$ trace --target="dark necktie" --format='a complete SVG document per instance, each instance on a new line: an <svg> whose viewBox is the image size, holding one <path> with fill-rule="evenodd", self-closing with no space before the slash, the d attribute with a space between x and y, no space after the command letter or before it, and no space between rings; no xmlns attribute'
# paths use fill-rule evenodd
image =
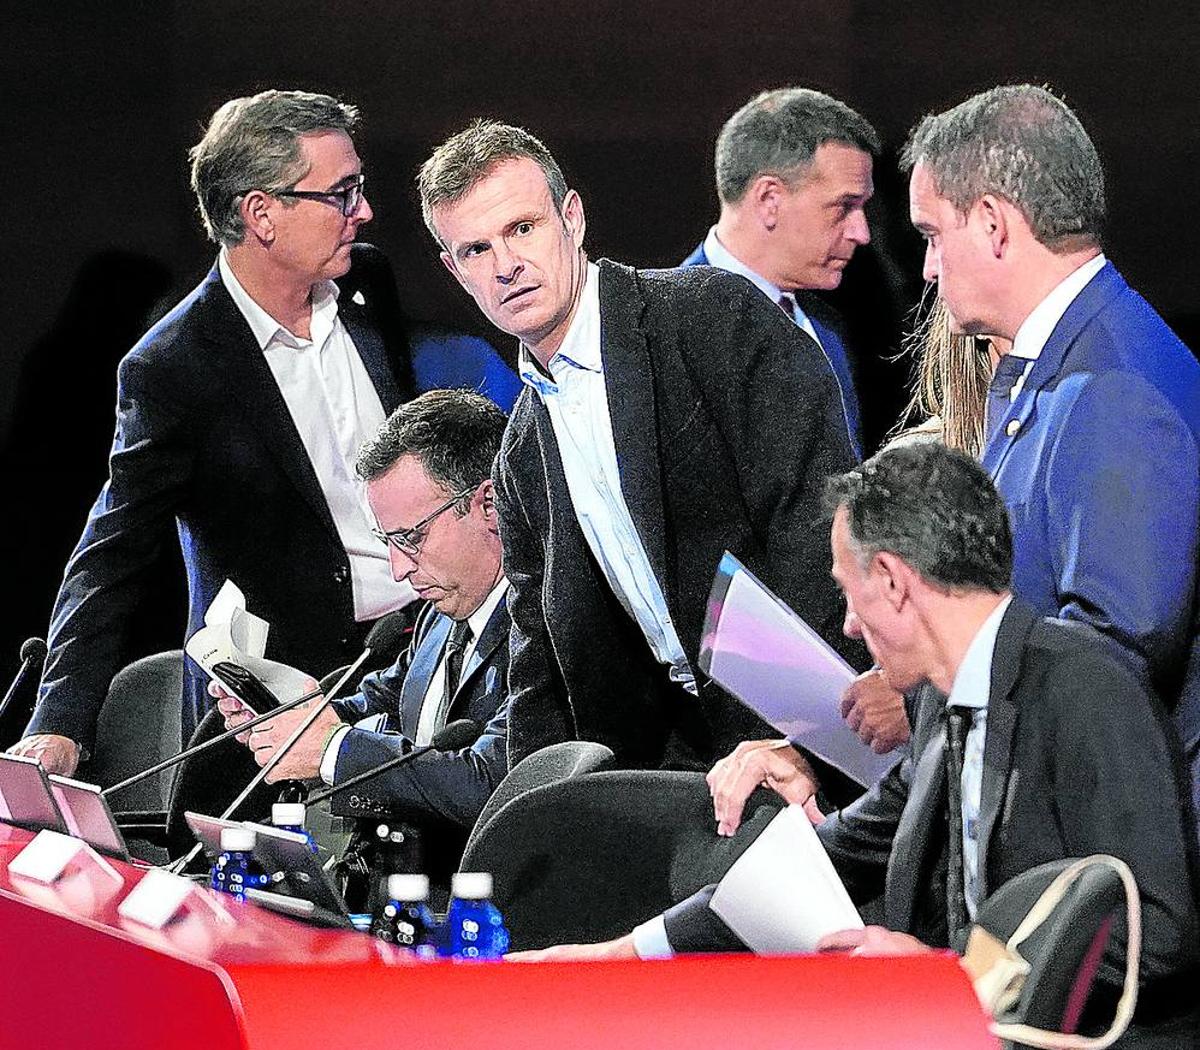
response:
<svg viewBox="0 0 1200 1050"><path fill-rule="evenodd" d="M963 847L963 818L962 775L966 738L971 722L970 711L951 706L946 709L946 764L949 834L946 897L947 924L950 947L961 947L960 938L964 938L968 920L965 895Z"/></svg>
<svg viewBox="0 0 1200 1050"><path fill-rule="evenodd" d="M437 730L444 726L460 681L465 650L471 639L471 629L468 620L456 621L450 632L444 652L445 674L444 692L437 719Z"/></svg>
<svg viewBox="0 0 1200 1050"><path fill-rule="evenodd" d="M791 320L795 321L795 299L791 294L785 293L781 293L777 303L779 307L787 316Z"/></svg>
<svg viewBox="0 0 1200 1050"><path fill-rule="evenodd" d="M1027 359L1015 356L1009 353L1000 358L990 383L987 398L987 437L989 441L994 437L1001 421L1011 405L1010 393L1012 388L1021 376L1029 363Z"/></svg>

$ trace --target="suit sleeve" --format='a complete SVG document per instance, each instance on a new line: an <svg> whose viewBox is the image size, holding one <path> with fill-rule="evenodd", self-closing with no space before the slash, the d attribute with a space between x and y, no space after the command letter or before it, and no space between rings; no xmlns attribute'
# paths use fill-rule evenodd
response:
<svg viewBox="0 0 1200 1050"><path fill-rule="evenodd" d="M508 686L511 721L508 742L508 760L511 766L548 744L576 738L577 732L560 672L556 664L543 605L544 554L542 546L531 527L517 492L513 468L503 450L493 470L505 574L509 581L508 608L511 617Z"/></svg>
<svg viewBox="0 0 1200 1050"><path fill-rule="evenodd" d="M506 745L509 707L506 700L500 705L480 736L470 748L448 752L431 751L363 784L364 795L419 816L433 816L468 828L472 827L484 805L508 769ZM334 784L414 749L413 741L401 734L371 732L355 728L348 733L339 753L334 780Z"/></svg>
<svg viewBox="0 0 1200 1050"><path fill-rule="evenodd" d="M173 396L180 384L142 357L130 355L119 367L116 432L110 458L110 476L91 510L82 535L68 563L52 616L48 638L49 650L38 705L27 733L60 733L90 750L94 741L96 722L110 682L121 666L127 622L137 606L145 587L145 574L165 540L188 489L195 452L189 437L185 406Z"/></svg>
<svg viewBox="0 0 1200 1050"><path fill-rule="evenodd" d="M330 704L342 720L351 723L376 714L385 714L393 719L400 708L404 683L416 650L434 620L432 605L426 605L419 615L408 645L390 667L368 674L361 680L358 691L353 695L342 700L335 700Z"/></svg>
<svg viewBox="0 0 1200 1050"><path fill-rule="evenodd" d="M863 670L870 662L862 646L842 634L843 606L832 579L827 520L823 508L825 479L852 467L854 459L835 376L819 347L755 289L746 286L730 304L721 324L693 338L706 352L692 355L693 366L735 463L748 514L766 554L765 583L853 664Z"/></svg>
<svg viewBox="0 0 1200 1050"><path fill-rule="evenodd" d="M1113 370L1088 378L1053 442L1045 477L1049 545L1062 619L1082 621L1111 636L1146 665L1156 682L1183 658L1188 639L1200 540L1200 455L1189 427L1169 403L1140 377Z"/></svg>

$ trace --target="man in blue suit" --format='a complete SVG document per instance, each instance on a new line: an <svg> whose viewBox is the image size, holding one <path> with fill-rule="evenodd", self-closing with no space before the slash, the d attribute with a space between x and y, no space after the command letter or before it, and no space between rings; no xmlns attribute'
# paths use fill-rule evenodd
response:
<svg viewBox="0 0 1200 1050"><path fill-rule="evenodd" d="M990 437L982 459L1010 510L1014 531L1013 591L1040 613L1088 623L1117 640L1175 713L1196 788L1200 765L1200 662L1197 658L1197 558L1200 551L1200 365L1151 307L1128 286L1102 252L1100 238L1105 215L1104 181L1097 150L1074 114L1047 90L1027 85L992 89L919 124L907 148L912 222L928 241L924 274L938 289L960 331L1012 339L1012 350L1000 361L989 399Z"/></svg>
<svg viewBox="0 0 1200 1050"><path fill-rule="evenodd" d="M362 784L344 802L350 815L393 815L420 829L427 865L438 872L453 870L466 836L487 799L507 771L508 582L504 576L490 470L506 425L506 417L488 398L466 391L443 390L426 393L398 409L362 451L357 464L396 579L410 584L428 604L420 614L410 647L391 667L364 677L354 697L328 705L269 775L267 781L320 779L334 785L426 743L450 721L467 717L480 725L480 733L472 745L459 751L433 751ZM246 742L262 767L310 712L306 706L283 714L251 731ZM231 729L253 716L215 683L210 686Z"/></svg>
<svg viewBox="0 0 1200 1050"><path fill-rule="evenodd" d="M864 118L840 101L811 89L788 88L761 93L736 112L722 128L715 149L716 184L720 203L719 221L682 265L710 265L744 276L777 305L822 349L837 379L854 453L861 459L863 447L862 415L857 387L859 365L850 355L841 318L813 291L832 291L841 283L843 271L857 248L871 240L864 207L873 194L872 159L881 149L877 133Z"/></svg>

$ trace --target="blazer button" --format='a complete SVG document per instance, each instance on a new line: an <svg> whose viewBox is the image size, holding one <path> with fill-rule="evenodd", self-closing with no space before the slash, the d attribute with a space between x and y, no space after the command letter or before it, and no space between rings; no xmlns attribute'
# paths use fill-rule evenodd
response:
<svg viewBox="0 0 1200 1050"><path fill-rule="evenodd" d="M1015 419L1009 421L1006 427L1006 435L1013 438L1019 432L1021 425L1019 420Z"/></svg>
<svg viewBox="0 0 1200 1050"><path fill-rule="evenodd" d="M349 578L349 571L347 567L343 565L338 567L335 571L333 575L335 582L342 584L346 583Z"/></svg>

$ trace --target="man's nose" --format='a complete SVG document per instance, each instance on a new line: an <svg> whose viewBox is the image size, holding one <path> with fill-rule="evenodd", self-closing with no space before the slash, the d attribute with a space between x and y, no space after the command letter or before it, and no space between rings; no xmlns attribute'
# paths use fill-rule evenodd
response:
<svg viewBox="0 0 1200 1050"><path fill-rule="evenodd" d="M359 224L370 222L373 218L373 210L365 194L361 197L357 207L350 217L353 221Z"/></svg>
<svg viewBox="0 0 1200 1050"><path fill-rule="evenodd" d="M846 238L857 245L865 245L869 243L871 238L868 220L864 209L858 208L851 215L846 228Z"/></svg>
<svg viewBox="0 0 1200 1050"><path fill-rule="evenodd" d="M494 250L495 276L499 283L506 285L514 282L524 269L523 264L519 257L504 244L499 244Z"/></svg>
<svg viewBox="0 0 1200 1050"><path fill-rule="evenodd" d="M847 608L843 626L843 633L848 637L854 639L861 639L862 635L861 624L856 614L851 610Z"/></svg>
<svg viewBox="0 0 1200 1050"><path fill-rule="evenodd" d="M923 264L923 278L926 283L935 283L938 279L938 261L933 244L927 244Z"/></svg>
<svg viewBox="0 0 1200 1050"><path fill-rule="evenodd" d="M416 562L414 558L398 548L393 544L389 543L389 560L392 576L398 582L402 582L408 579L416 569Z"/></svg>

